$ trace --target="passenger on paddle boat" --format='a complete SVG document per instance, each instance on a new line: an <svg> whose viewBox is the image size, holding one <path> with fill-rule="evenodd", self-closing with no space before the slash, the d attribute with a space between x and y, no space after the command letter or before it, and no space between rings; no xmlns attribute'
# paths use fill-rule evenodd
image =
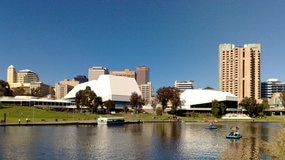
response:
<svg viewBox="0 0 285 160"><path fill-rule="evenodd" d="M214 124L214 122L210 122L209 127L206 127L206 129L217 129L217 128Z"/></svg>
<svg viewBox="0 0 285 160"><path fill-rule="evenodd" d="M231 129L232 130L226 137L226 138L233 139L238 139L242 138L242 137L239 132L238 133L239 127L237 126L232 126Z"/></svg>

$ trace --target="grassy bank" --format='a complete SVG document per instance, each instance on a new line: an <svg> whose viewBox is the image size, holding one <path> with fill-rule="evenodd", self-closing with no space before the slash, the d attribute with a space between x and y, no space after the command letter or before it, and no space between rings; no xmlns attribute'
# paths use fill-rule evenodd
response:
<svg viewBox="0 0 285 160"><path fill-rule="evenodd" d="M126 121L135 121L139 120L146 121L162 121L175 120L173 116L165 113L160 116L151 113L141 114L122 113L113 115L105 114L107 115L102 115L86 113L81 113L73 112L73 110L67 111L53 111L46 108L27 107L19 106L0 106L0 120L4 120L4 114L6 114L6 123L18 123L18 120L21 119L21 122L25 122L27 117L30 121L37 122L44 122L65 121L75 121L90 120L94 120L101 116L107 117L108 116L117 116L124 117ZM208 114L195 114L195 117L191 116L187 117L178 117L176 118L182 121L197 121L202 122L215 120L220 121L226 121L212 117ZM267 117L251 119L252 120L243 120L243 121L266 122L285 122L285 116L267 116ZM236 121L235 119L230 121ZM242 120L237 120L240 121Z"/></svg>
<svg viewBox="0 0 285 160"><path fill-rule="evenodd" d="M88 120L96 119L97 117L96 118L97 115L86 114L80 113L73 113L72 111L68 112L58 112L46 109L32 107L14 106L11 106L7 107L0 107L0 119L4 121L4 114L6 114L6 123L17 123L19 119L23 122L28 118L31 121L37 122L44 121L50 122L53 121L59 121Z"/></svg>

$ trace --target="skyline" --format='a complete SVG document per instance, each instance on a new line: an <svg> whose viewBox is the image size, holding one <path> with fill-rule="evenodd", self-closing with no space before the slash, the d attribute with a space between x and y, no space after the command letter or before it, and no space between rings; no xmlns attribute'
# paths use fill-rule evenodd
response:
<svg viewBox="0 0 285 160"><path fill-rule="evenodd" d="M281 0L271 1L262 0L242 1L221 0L189 1L184 0L172 1L134 1L130 0L112 1L81 1L77 0L43 1L32 0L24 1L14 0L16 1L0 1L0 53L2 61L0 65L0 79L7 81L7 68L11 65L15 66L16 70L29 69L37 73L44 84L54 85L63 79L72 79L78 75L84 75L88 77L88 69L93 66L102 66L112 70L122 70L127 69L135 70L136 66L147 65L150 69L150 80L155 89L165 86L173 86L175 81L194 80L194 88L203 87L212 87L218 90L218 44L229 43L239 46L251 43L261 43L261 82L266 81L270 78L275 78L285 82L282 66L282 60L285 56L281 53L285 50L284 40L285 34L283 30L285 26L285 12L283 8L285 2Z"/></svg>

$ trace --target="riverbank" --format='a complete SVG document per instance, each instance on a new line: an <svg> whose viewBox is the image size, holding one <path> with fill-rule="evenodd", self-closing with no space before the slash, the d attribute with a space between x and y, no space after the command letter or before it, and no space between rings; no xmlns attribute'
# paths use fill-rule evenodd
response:
<svg viewBox="0 0 285 160"><path fill-rule="evenodd" d="M47 125L45 126L54 125L98 125L97 121L95 120L88 120L86 121L68 121L52 122L35 122L19 123L0 123L0 127L3 126L1 127L10 126L42 126ZM143 123L142 121L125 121L124 124L136 124Z"/></svg>

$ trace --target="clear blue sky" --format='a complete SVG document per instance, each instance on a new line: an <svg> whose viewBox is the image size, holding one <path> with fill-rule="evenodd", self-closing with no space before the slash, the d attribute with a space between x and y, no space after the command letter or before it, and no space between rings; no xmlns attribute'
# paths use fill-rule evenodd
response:
<svg viewBox="0 0 285 160"><path fill-rule="evenodd" d="M52 85L64 79L71 79L78 75L88 75L88 68L94 66L103 66L113 70L122 70L128 68L134 70L140 65L146 65L150 67L150 79L155 89L165 86L173 86L175 80L193 80L195 88L208 86L218 89L218 45L222 43L232 43L238 45L250 43L261 43L262 47L261 64L261 80L265 81L269 78L277 78L284 82L285 78L284 68L285 50L285 0L279 0L162 0L0 0L0 54L1 58L0 69L0 79L6 80L6 72L9 65L14 65L17 71L23 69L29 69L39 74L41 82Z"/></svg>

